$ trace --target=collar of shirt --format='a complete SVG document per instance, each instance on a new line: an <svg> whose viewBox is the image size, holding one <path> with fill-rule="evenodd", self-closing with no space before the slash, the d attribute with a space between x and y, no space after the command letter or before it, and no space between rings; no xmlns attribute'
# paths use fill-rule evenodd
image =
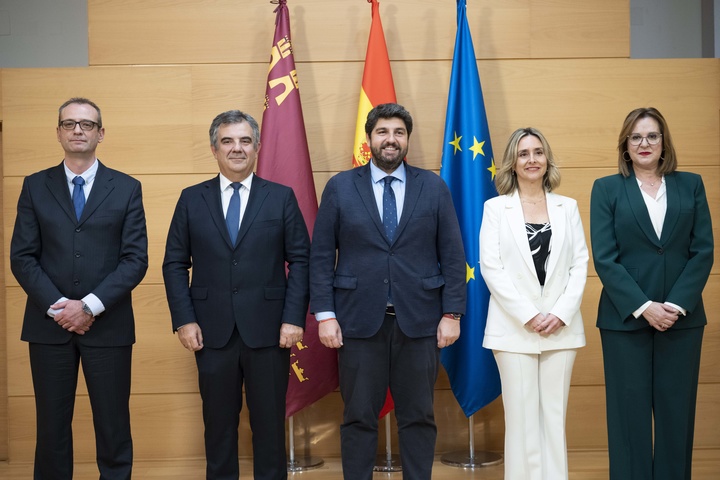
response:
<svg viewBox="0 0 720 480"><path fill-rule="evenodd" d="M406 181L406 169L403 161L394 172L389 174L399 180L391 182L391 187L395 195L396 201L397 217L399 222L402 215L404 204ZM383 208L384 178L389 175L370 162L370 167L373 191L380 218L383 219Z"/></svg>
<svg viewBox="0 0 720 480"><path fill-rule="evenodd" d="M658 239L661 238L667 208L666 185L664 175L655 198L654 198L641 189L642 182L636 178L639 187L650 218Z"/></svg>
<svg viewBox="0 0 720 480"><path fill-rule="evenodd" d="M405 167L404 162L401 162L397 169L390 174L388 174L380 169L371 161L370 164L370 168L371 176L373 183L377 183L382 182L385 177L389 175L393 176L404 184L406 180L406 171Z"/></svg>
<svg viewBox="0 0 720 480"><path fill-rule="evenodd" d="M232 182L220 173L219 175L220 187L221 192L223 192L229 187ZM249 192L251 188L252 180L254 175L252 172L250 175L240 182L245 188Z"/></svg>
<svg viewBox="0 0 720 480"><path fill-rule="evenodd" d="M63 161L64 172L65 170L66 179L71 196L74 188L73 180L76 176L80 176L84 179L85 183L83 190L87 199L91 188L97 173L99 163L98 162L97 157L93 164L86 170L79 175L76 174L69 169L67 165Z"/></svg>

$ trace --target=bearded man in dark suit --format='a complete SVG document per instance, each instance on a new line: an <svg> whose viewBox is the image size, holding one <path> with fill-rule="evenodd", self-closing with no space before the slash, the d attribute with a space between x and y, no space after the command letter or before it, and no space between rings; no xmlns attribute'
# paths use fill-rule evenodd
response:
<svg viewBox="0 0 720 480"><path fill-rule="evenodd" d="M438 373L439 349L451 345L460 335L460 317L466 305L465 258L459 225L448 188L439 176L430 171L411 166L404 161L413 124L410 114L399 104L381 104L368 113L365 129L372 157L369 164L335 175L326 185L315 223L311 253L311 308L319 322L319 337L325 346L339 350L340 389L345 406L341 435L343 474L346 480L371 480L376 455L378 418L389 387L394 398L404 479L431 479L436 433L433 411L434 386Z"/></svg>

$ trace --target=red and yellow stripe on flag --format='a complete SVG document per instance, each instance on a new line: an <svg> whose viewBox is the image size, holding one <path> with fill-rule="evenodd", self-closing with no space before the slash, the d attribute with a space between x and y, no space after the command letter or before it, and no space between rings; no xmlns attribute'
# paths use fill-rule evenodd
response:
<svg viewBox="0 0 720 480"><path fill-rule="evenodd" d="M396 98L389 58L380 16L378 0L367 0L372 6L372 20L364 68L357 116L355 140L353 150L353 167L364 165L371 159L371 152L366 140L365 125L368 113L377 105L385 103L396 103ZM389 390L388 391L385 403L379 415L381 419L394 409L394 403Z"/></svg>
<svg viewBox="0 0 720 480"><path fill-rule="evenodd" d="M367 115L373 107L385 103L396 103L396 98L389 58L379 11L379 0L367 0L372 6L372 21L369 38L360 94L356 127L355 139L353 147L353 167L364 165L370 160L371 153L366 141L365 124Z"/></svg>

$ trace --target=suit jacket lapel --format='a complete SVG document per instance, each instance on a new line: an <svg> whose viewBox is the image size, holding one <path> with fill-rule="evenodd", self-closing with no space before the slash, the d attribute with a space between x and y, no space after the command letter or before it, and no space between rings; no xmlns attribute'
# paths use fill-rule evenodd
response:
<svg viewBox="0 0 720 480"><path fill-rule="evenodd" d="M507 197L505 204L505 215L514 240L520 253L528 268L536 274L536 272L528 240L523 211L519 195L516 192Z"/></svg>
<svg viewBox="0 0 720 480"><path fill-rule="evenodd" d="M114 188L112 181L113 179L113 173L98 161L98 169L94 180L93 181L93 186L91 190L79 222L81 224L98 208Z"/></svg>
<svg viewBox="0 0 720 480"><path fill-rule="evenodd" d="M383 239L387 240L385 236L385 229L379 214L378 209L373 190L369 164L356 168L357 174L354 179L355 186L362 202L364 206Z"/></svg>
<svg viewBox="0 0 720 480"><path fill-rule="evenodd" d="M247 205L245 209L238 234L237 245L239 245L252 224L268 194L268 190L266 186L268 182L254 174L252 181L250 192Z"/></svg>
<svg viewBox="0 0 720 480"><path fill-rule="evenodd" d="M220 195L220 190L219 175L205 183L205 189L202 193L203 198L207 206L211 218L213 222L223 238L230 248L233 248L229 235L222 208L222 201Z"/></svg>
<svg viewBox="0 0 720 480"><path fill-rule="evenodd" d="M423 185L422 181L419 177L419 172L409 165L405 164L406 175L405 196L403 204L403 210L401 218L399 220L394 239L392 243L395 243L408 223L411 215L419 200Z"/></svg>
<svg viewBox="0 0 720 480"><path fill-rule="evenodd" d="M564 245L565 233L567 227L566 222L566 213L563 201L560 197L552 193L546 193L548 213L552 231L551 240L551 247L547 264L546 279L549 279L551 274L559 259L559 255Z"/></svg>
<svg viewBox="0 0 720 480"><path fill-rule="evenodd" d="M50 193L55 199L61 208L74 223L78 223L72 201L62 161L61 164L55 168L49 171L46 181L46 185Z"/></svg>
<svg viewBox="0 0 720 480"><path fill-rule="evenodd" d="M645 235L651 242L659 246L659 241L648 212L646 205L634 174L632 172L631 175L623 179L624 184L629 203L638 224Z"/></svg>
<svg viewBox="0 0 720 480"><path fill-rule="evenodd" d="M665 218L663 224L661 235L661 243L664 244L668 241L669 237L672 233L679 218L679 212L680 198L676 175L670 174L665 176L667 207Z"/></svg>

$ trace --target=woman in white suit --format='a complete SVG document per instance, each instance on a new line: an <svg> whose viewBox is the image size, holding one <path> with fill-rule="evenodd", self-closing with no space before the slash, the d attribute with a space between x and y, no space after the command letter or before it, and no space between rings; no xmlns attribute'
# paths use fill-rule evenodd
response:
<svg viewBox="0 0 720 480"><path fill-rule="evenodd" d="M485 202L480 238L480 262L482 274L491 294L483 346L493 350L501 378L505 413L505 480L556 480L568 478L565 419L572 370L577 348L586 345L580 307L587 274L588 252L576 200L551 193L559 185L560 175L546 138L535 128L522 128L511 135L494 182L499 195Z"/></svg>

